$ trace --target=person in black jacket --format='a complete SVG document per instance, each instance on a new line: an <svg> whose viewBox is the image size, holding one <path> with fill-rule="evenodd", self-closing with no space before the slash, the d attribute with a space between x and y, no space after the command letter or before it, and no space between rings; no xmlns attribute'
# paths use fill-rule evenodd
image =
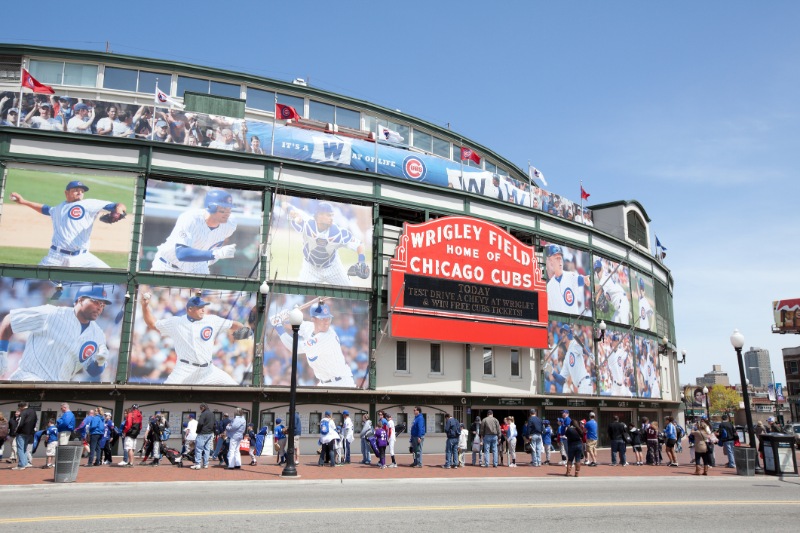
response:
<svg viewBox="0 0 800 533"><path fill-rule="evenodd" d="M9 463L17 462L16 433L17 428L19 421L20 413L18 409L14 414L11 415L8 421L9 430L7 439L11 444L11 453L10 457L5 461Z"/></svg>
<svg viewBox="0 0 800 533"><path fill-rule="evenodd" d="M628 465L626 458L626 440L627 428L625 424L619 421L619 416L614 415L611 423L608 428L608 432L611 448L611 466L617 466L617 453L619 453L619 463L622 467Z"/></svg>
<svg viewBox="0 0 800 533"><path fill-rule="evenodd" d="M29 407L28 403L24 401L18 404L20 415L18 424L16 430L16 437L18 465L11 470L22 470L31 466L27 453L28 444L32 441L36 426L37 419L35 411Z"/></svg>
<svg viewBox="0 0 800 533"><path fill-rule="evenodd" d="M726 467L731 468L735 468L734 449L736 434L733 424L729 420L729 416L726 414L722 414L722 421L718 428L717 434L719 441L723 447L728 460Z"/></svg>
<svg viewBox="0 0 800 533"><path fill-rule="evenodd" d="M195 452L194 465L190 468L194 469L208 468L211 452L211 447L215 430L215 422L214 415L208 408L207 404L201 402L200 407L201 413L198 418L197 423L197 438L195 444Z"/></svg>

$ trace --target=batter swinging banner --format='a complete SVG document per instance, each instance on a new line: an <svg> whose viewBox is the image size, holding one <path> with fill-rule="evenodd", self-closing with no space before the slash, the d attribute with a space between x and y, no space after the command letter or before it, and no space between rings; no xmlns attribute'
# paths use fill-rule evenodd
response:
<svg viewBox="0 0 800 533"><path fill-rule="evenodd" d="M114 319L124 304L125 285L97 284L64 280L57 283L47 280L0 277L0 380L34 382L113 382L116 375L121 325Z"/></svg>
<svg viewBox="0 0 800 533"><path fill-rule="evenodd" d="M126 268L129 253L133 217L129 211L133 205L135 177L110 176L85 170L47 170L24 168L8 168L3 193L3 209L0 221L0 263L95 269Z"/></svg>
<svg viewBox="0 0 800 533"><path fill-rule="evenodd" d="M330 201L276 195L270 223L270 275L278 280L306 283L368 288L372 286L371 268L372 264L372 208Z"/></svg>
<svg viewBox="0 0 800 533"><path fill-rule="evenodd" d="M298 332L298 385L303 387L348 388L368 388L369 346L369 304L365 301L336 298L302 296L287 294L272 294L268 310L264 359L264 385L290 386L292 350L292 329L288 321L289 312L296 306L303 312L303 320Z"/></svg>

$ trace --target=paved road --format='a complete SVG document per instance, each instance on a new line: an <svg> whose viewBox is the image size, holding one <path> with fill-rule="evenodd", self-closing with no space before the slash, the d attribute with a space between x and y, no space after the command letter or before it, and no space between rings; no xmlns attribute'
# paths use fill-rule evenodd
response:
<svg viewBox="0 0 800 533"><path fill-rule="evenodd" d="M698 516L715 530L742 531L789 531L800 517L800 478L748 477L682 477L596 477L576 478L432 479L227 481L210 482L61 484L0 487L0 531L66 530L183 531L188 524L206 530L267 528L280 531L453 531L455 522L470 528L489 528L493 531L510 531L535 521L537 529L544 527L562 531L585 529L592 531L642 531L643 516L652 521L654 531L662 530L677 517Z"/></svg>

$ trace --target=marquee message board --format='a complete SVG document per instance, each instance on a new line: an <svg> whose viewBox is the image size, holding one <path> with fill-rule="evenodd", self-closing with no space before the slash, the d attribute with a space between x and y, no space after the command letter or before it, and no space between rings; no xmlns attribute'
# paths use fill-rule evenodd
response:
<svg viewBox="0 0 800 533"><path fill-rule="evenodd" d="M458 216L441 218L420 224L406 224L390 266L390 307L392 335L396 337L465 343L541 348L547 347L547 294L533 247L524 244L502 229L484 220Z"/></svg>

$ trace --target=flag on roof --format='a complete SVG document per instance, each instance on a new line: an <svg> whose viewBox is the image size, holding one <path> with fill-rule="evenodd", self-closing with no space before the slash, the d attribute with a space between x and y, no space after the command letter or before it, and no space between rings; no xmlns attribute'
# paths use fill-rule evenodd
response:
<svg viewBox="0 0 800 533"><path fill-rule="evenodd" d="M52 87L44 84L35 79L27 70L23 68L22 71L22 79L21 86L27 88L31 89L34 93L49 94L56 94Z"/></svg>
<svg viewBox="0 0 800 533"><path fill-rule="evenodd" d="M471 149L467 147L461 147L461 160L470 160L476 163L476 164L480 164L481 160L480 156L475 152Z"/></svg>
<svg viewBox="0 0 800 533"><path fill-rule="evenodd" d="M294 107L287 105L276 103L276 117L281 120L299 120L302 118L298 113Z"/></svg>
<svg viewBox="0 0 800 533"><path fill-rule="evenodd" d="M581 194L581 199L584 200L588 200L590 196L590 193L586 192L582 186L582 184L580 188Z"/></svg>
<svg viewBox="0 0 800 533"><path fill-rule="evenodd" d="M156 84L154 100L156 105L161 106L176 107L184 110L184 105L174 99L164 92L159 89Z"/></svg>

